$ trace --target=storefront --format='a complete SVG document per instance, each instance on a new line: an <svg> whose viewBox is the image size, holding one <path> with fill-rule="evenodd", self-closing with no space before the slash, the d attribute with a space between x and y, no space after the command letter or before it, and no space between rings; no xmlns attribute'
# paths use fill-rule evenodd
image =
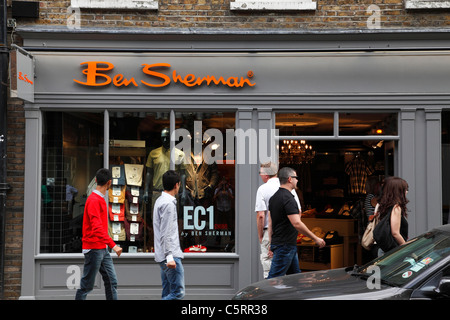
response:
<svg viewBox="0 0 450 320"><path fill-rule="evenodd" d="M300 177L299 192L306 219L322 214L325 222L345 218L346 205L350 207L365 195L365 178L356 181L352 163L364 163L366 175L381 178L391 175L401 176L409 182L410 235L415 235L442 223L441 113L447 102L449 72L443 66L450 66L450 52L386 50L319 50L303 50L297 38L283 44L290 50L263 50L270 44L258 37L246 47L241 41L223 43L229 37L206 41L158 41L148 34L148 43L127 40L124 34L116 41L93 34L79 40L71 34L68 40L51 41L47 34L23 29L24 46L35 58L34 103L25 103L26 139L24 244L22 274L22 299L72 299L82 271L81 222L85 201L94 185L93 177L99 167L109 167L113 173L113 184L108 197L110 212L110 235L124 250L124 255L114 259L119 280L119 294L122 299L158 299L161 291L159 267L153 260L152 205L161 191L161 174L170 168L179 171L185 183L178 200L181 247L185 252L186 298L228 299L240 288L261 278L254 208L256 190L260 184L259 164L270 159L295 168ZM343 264L357 263L360 256L357 238L357 223L353 222L353 232L341 255ZM103 298L101 278L92 297ZM338 49L342 41L326 40Z"/></svg>

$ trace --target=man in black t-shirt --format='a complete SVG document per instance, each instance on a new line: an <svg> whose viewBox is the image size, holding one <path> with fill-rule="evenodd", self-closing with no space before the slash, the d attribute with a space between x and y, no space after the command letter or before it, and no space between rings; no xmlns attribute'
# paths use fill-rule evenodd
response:
<svg viewBox="0 0 450 320"><path fill-rule="evenodd" d="M325 241L312 233L300 219L300 211L298 206L291 191L296 188L298 178L295 171L291 168L285 167L279 171L280 188L271 198L269 202L269 208L272 227L272 235L271 250L273 253L273 258L268 278L272 278L300 272L296 243L298 232L313 239L319 247L325 246Z"/></svg>

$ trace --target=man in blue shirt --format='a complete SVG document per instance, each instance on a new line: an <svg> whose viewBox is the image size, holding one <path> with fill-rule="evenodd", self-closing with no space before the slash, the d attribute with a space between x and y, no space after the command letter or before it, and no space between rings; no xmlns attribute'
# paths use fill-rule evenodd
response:
<svg viewBox="0 0 450 320"><path fill-rule="evenodd" d="M153 214L154 243L155 255L155 261L160 264L162 284L163 288L162 295L162 300L179 300L184 298L185 293L184 270L181 260L184 257L180 247L177 217L177 208L175 195L178 193L180 186L180 175L171 169L163 174L162 180L164 190L159 198L155 202Z"/></svg>

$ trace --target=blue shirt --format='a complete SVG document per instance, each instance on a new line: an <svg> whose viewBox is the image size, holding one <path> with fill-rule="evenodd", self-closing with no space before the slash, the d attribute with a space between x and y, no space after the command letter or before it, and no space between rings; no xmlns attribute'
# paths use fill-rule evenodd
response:
<svg viewBox="0 0 450 320"><path fill-rule="evenodd" d="M161 262L167 259L167 262L172 261L174 257L182 258L184 257L180 247L178 227L176 198L166 192L162 192L161 196L156 201L154 206L153 215L154 242L155 256L155 262Z"/></svg>

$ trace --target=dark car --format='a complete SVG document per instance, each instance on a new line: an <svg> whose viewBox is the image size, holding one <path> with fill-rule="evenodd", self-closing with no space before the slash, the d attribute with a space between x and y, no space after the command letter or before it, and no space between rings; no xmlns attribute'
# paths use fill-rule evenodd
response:
<svg viewBox="0 0 450 320"><path fill-rule="evenodd" d="M311 272L305 272L261 281L253 284L239 291L233 299L238 300L287 300L292 299L363 300L396 299L400 300L423 299L429 300L440 299L450 299L450 225L445 225L423 234L392 250L363 266Z"/></svg>

